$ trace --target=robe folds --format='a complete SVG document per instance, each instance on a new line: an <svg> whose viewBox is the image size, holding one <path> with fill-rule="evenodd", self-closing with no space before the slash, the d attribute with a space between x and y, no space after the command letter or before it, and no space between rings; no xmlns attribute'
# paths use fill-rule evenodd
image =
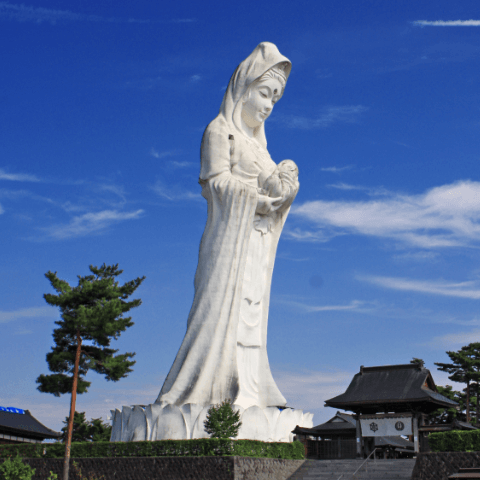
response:
<svg viewBox="0 0 480 480"><path fill-rule="evenodd" d="M272 67L280 63L290 70L288 60L280 54L274 45L265 43L260 45L237 69L231 79L219 115L209 124L202 138L200 183L202 187L202 196L207 200L208 214L206 226L201 240L198 265L194 281L195 295L187 323L187 330L179 351L157 399L156 404L179 406L190 403L205 406L216 404L228 399L234 403L239 393L239 377L237 361L237 336L247 254L253 228L258 198L256 173L249 181L235 171L235 163L242 154L252 153L248 143L235 120L236 106L250 83ZM281 214L275 213L268 220L271 238L268 251L262 252L267 258L266 282L262 299L261 338L259 349L259 407L286 406L286 401L273 380L267 356L267 328L271 280L278 241L289 210ZM270 175L276 164L269 157L265 162L259 157L258 166ZM256 74L249 77L244 73L252 71Z"/></svg>

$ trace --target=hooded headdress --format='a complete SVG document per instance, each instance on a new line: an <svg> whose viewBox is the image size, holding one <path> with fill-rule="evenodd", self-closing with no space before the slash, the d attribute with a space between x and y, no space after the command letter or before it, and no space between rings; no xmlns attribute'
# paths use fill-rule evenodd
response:
<svg viewBox="0 0 480 480"><path fill-rule="evenodd" d="M254 50L237 68L231 77L220 108L220 113L229 124L233 124L237 130L241 130L241 123L242 99L250 86L269 70L273 69L279 72L287 80L291 70L291 62L279 52L277 48L274 44L267 42L261 42ZM264 128L264 122L258 128L255 135L259 143L266 147L266 140Z"/></svg>

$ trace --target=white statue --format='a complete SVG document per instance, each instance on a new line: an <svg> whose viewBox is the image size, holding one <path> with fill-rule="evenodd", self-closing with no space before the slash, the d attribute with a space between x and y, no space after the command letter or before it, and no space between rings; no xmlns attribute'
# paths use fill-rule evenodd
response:
<svg viewBox="0 0 480 480"><path fill-rule="evenodd" d="M207 224L200 245L199 260L195 278L195 294L184 339L156 402L147 406L125 406L112 412L113 428L111 441L175 439L207 437L203 424L210 405L229 399L241 413L242 426L238 437L268 441L292 441L295 425L313 427L313 414L285 407L286 401L276 385L269 367L266 345L271 280L278 241L291 204L298 191L298 168L292 160L285 160L277 166L267 152L264 124L275 104L282 96L291 68L290 61L280 54L276 46L270 43L261 43L237 68L231 78L218 115L207 127L202 139L200 181L202 193L208 204Z"/></svg>
<svg viewBox="0 0 480 480"><path fill-rule="evenodd" d="M195 296L188 320L186 335L156 403L180 405L191 403L207 406L228 399L245 408L254 405L262 407L286 405L286 401L274 382L269 366L266 349L270 288L277 243L290 206L298 191L298 169L292 160L284 161L277 167L267 151L264 124L275 104L282 97L291 66L290 61L280 54L276 46L270 43L261 43L238 67L231 78L218 115L207 127L202 139L200 180L202 194L208 203L208 219L200 246L199 261L195 279Z"/></svg>

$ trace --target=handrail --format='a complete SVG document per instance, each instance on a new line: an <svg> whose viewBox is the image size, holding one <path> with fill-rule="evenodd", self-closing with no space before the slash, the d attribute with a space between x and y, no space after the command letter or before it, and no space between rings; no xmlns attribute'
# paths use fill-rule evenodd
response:
<svg viewBox="0 0 480 480"><path fill-rule="evenodd" d="M352 478L354 478L356 474L369 459L373 453L373 456L378 448L379 447L375 448L374 449L367 457L357 469L352 475ZM374 455L374 459L376 462L376 458Z"/></svg>

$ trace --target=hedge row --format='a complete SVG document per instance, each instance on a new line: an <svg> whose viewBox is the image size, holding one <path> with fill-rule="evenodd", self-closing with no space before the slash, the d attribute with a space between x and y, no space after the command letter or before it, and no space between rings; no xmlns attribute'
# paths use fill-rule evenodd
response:
<svg viewBox="0 0 480 480"><path fill-rule="evenodd" d="M457 430L451 430L453 431L431 433L428 438L429 445L432 452L461 452L480 451L480 430L471 430L467 431Z"/></svg>
<svg viewBox="0 0 480 480"><path fill-rule="evenodd" d="M266 458L297 459L304 459L304 445L298 441L291 443L269 443L251 440L207 439L195 439L193 440L173 440L130 442L84 442L72 443L71 454L72 458L115 457L140 457L189 456L236 456ZM64 458L65 447L63 443L49 444L0 445L0 458L6 458L18 455L27 458Z"/></svg>

